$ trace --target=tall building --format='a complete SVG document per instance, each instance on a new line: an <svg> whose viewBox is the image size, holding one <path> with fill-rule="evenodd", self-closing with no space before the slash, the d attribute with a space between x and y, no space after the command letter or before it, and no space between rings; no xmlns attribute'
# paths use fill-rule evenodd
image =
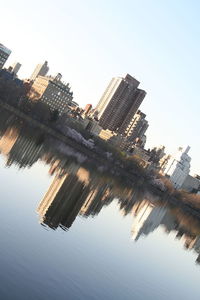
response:
<svg viewBox="0 0 200 300"><path fill-rule="evenodd" d="M21 67L21 64L19 62L15 62L12 66L12 72L16 75Z"/></svg>
<svg viewBox="0 0 200 300"><path fill-rule="evenodd" d="M6 61L11 53L11 50L10 50L4 46L5 45L0 44L0 69L2 69Z"/></svg>
<svg viewBox="0 0 200 300"><path fill-rule="evenodd" d="M165 170L163 170L166 175L168 175L168 176L170 180L173 184L175 188L180 189L182 186L190 171L190 164L191 158L188 154L190 147L188 146L184 151L184 149L180 147L175 155L170 157L170 158L165 166Z"/></svg>
<svg viewBox="0 0 200 300"><path fill-rule="evenodd" d="M47 60L46 62L45 60L44 64L38 64L35 69L30 78L30 80L34 81L39 75L44 76L48 73L49 69Z"/></svg>
<svg viewBox="0 0 200 300"><path fill-rule="evenodd" d="M125 134L129 139L133 141L137 138L138 138L142 139L149 125L147 120L146 119L145 120L146 116L143 112L142 113L139 109L138 112L134 115L132 119L127 126L124 127L124 131L122 125L120 129L121 133Z"/></svg>
<svg viewBox="0 0 200 300"><path fill-rule="evenodd" d="M92 104L87 104L84 109L84 114L86 115L90 113L88 112L90 112L92 108Z"/></svg>
<svg viewBox="0 0 200 300"><path fill-rule="evenodd" d="M108 129L112 131L117 131L125 135L126 130L133 118L144 98L146 94L146 92L138 88L140 82L128 74L123 78L121 77L113 78L105 91L98 104L96 108L96 112L98 113L99 122L100 126L104 129Z"/></svg>
<svg viewBox="0 0 200 300"><path fill-rule="evenodd" d="M73 97L73 92L70 91L69 83L66 84L61 81L61 74L59 73L56 77L44 76L38 76L35 80L33 84L29 93L29 98L35 101L39 100L40 101L47 104L53 110L58 110L59 114L62 114L67 107L72 103Z"/></svg>

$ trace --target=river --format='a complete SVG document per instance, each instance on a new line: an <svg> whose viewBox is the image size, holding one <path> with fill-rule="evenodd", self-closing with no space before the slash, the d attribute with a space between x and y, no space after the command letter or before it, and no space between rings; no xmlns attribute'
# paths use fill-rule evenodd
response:
<svg viewBox="0 0 200 300"><path fill-rule="evenodd" d="M18 126L9 124L5 125L1 124L0 155L1 208L0 212L1 226L0 267L0 300L15 300L96 299L149 299L156 300L185 299L200 300L199 278L200 274L200 226L199 221L190 216L185 214L175 207L170 207L163 201L140 186L127 187L108 176L82 166L63 154L59 156L57 152L52 153L43 140L38 140L34 130L30 132L19 130Z"/></svg>

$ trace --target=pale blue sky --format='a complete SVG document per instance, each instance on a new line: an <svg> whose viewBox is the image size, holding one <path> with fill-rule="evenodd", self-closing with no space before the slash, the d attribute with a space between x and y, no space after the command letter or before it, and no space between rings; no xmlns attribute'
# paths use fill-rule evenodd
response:
<svg viewBox="0 0 200 300"><path fill-rule="evenodd" d="M16 61L22 62L23 66L19 74L23 77L29 77L36 64L48 60L50 67L50 75L61 71L64 81L70 82L76 101L82 106L88 103L96 104L111 78L129 73L141 82L140 87L148 92L141 108L147 115L150 126L147 132L148 142L147 146L165 144L170 152L174 152L178 146L191 145L192 167L193 172L200 173L199 146L199 119L200 105L198 88L199 82L200 56L200 24L199 20L200 6L200 1L168 0L134 0L130 1L104 0L72 0L43 1L7 0L1 6L0 26L1 30L0 42L11 49L12 53L8 61L8 65Z"/></svg>

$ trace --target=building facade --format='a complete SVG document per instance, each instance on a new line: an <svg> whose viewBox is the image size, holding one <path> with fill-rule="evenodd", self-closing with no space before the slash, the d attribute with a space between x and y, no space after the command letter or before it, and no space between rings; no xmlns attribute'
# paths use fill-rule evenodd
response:
<svg viewBox="0 0 200 300"><path fill-rule="evenodd" d="M19 62L15 62L12 66L12 71L16 76L18 72L21 67L21 64Z"/></svg>
<svg viewBox="0 0 200 300"><path fill-rule="evenodd" d="M35 69L30 78L30 80L34 81L38 76L46 76L46 74L47 74L49 70L48 63L49 62L45 61L44 64L38 64Z"/></svg>
<svg viewBox="0 0 200 300"><path fill-rule="evenodd" d="M190 170L190 166L191 158L188 154L190 147L188 146L184 151L184 149L180 147L175 155L170 157L165 167L164 173L168 176L170 180L176 189L180 189L182 186L185 180L189 174Z"/></svg>
<svg viewBox="0 0 200 300"><path fill-rule="evenodd" d="M122 134L126 136L130 136L131 138L132 132L133 128L134 129L135 115L138 109L146 95L146 93L145 91L140 89L136 89L135 93L133 95L131 105L127 111L127 113L124 117L123 121L118 131Z"/></svg>
<svg viewBox="0 0 200 300"><path fill-rule="evenodd" d="M42 102L47 104L51 109L52 110L58 110L59 114L62 114L72 102L73 98L73 92L70 91L69 83L66 84L61 81L61 74L59 74L55 77L45 76L38 76L34 82L29 93L29 98L33 100L34 101L42 101Z"/></svg>
<svg viewBox="0 0 200 300"><path fill-rule="evenodd" d="M113 78L102 96L95 110L96 110L98 117L100 126L104 129L108 129L112 131L117 131L125 135L125 132L134 115L137 111L145 96L146 92L138 88L140 82L128 74L123 78L121 77Z"/></svg>
<svg viewBox="0 0 200 300"><path fill-rule="evenodd" d="M121 128L120 128L122 132L125 136L126 135L130 140L135 141L137 137L138 138L142 139L149 125L147 120L145 119L146 117L146 115L139 110L138 111L134 116L127 126L126 128L126 125L123 131L121 126Z"/></svg>
<svg viewBox="0 0 200 300"><path fill-rule="evenodd" d="M180 188L183 189L189 192L196 193L199 191L200 191L200 179L198 175L193 176L189 175L188 175L183 183L182 187Z"/></svg>
<svg viewBox="0 0 200 300"><path fill-rule="evenodd" d="M10 50L4 46L5 45L0 44L0 69L2 69L10 54L11 54L11 50Z"/></svg>

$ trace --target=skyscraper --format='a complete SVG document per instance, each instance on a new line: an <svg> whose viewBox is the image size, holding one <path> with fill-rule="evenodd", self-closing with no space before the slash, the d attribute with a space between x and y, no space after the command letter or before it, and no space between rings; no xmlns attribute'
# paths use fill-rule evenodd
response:
<svg viewBox="0 0 200 300"><path fill-rule="evenodd" d="M30 78L33 82L39 75L44 76L48 73L49 69L47 60L46 62L45 60L44 64L38 64L35 69Z"/></svg>
<svg viewBox="0 0 200 300"><path fill-rule="evenodd" d="M120 129L120 133L121 133L127 136L129 139L134 140L137 138L142 138L146 131L149 125L148 126L148 121L144 118L146 118L146 115L142 112L139 109L136 114L131 118L133 119L129 121L127 116L126 120L126 124L124 121Z"/></svg>
<svg viewBox="0 0 200 300"><path fill-rule="evenodd" d="M11 53L11 50L10 50L4 46L5 45L0 44L0 69L2 69L6 61Z"/></svg>
<svg viewBox="0 0 200 300"><path fill-rule="evenodd" d="M125 134L126 130L134 115L138 109L144 98L146 94L146 92L138 88L140 82L128 74L123 78L121 77L113 78L105 91L98 104L96 108L96 112L98 113L99 122L100 126L104 129L108 129L112 131L118 131L123 134Z"/></svg>
<svg viewBox="0 0 200 300"><path fill-rule="evenodd" d="M15 62L12 66L12 72L16 75L21 67L21 64L19 62Z"/></svg>
<svg viewBox="0 0 200 300"><path fill-rule="evenodd" d="M176 189L180 189L182 186L190 171L190 166L191 158L188 154L190 147L188 146L187 145L186 149L179 147L177 153L171 157L168 161L165 167L164 173L168 176L170 180Z"/></svg>

